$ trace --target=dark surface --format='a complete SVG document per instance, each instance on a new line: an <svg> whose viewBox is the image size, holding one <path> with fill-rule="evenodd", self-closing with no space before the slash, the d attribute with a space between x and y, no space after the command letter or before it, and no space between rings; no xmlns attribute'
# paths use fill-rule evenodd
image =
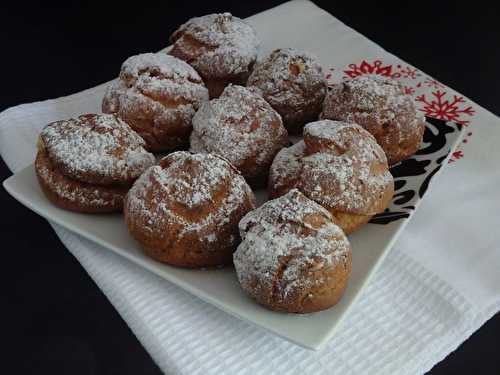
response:
<svg viewBox="0 0 500 375"><path fill-rule="evenodd" d="M13 365L8 372L3 361L2 373L17 374L160 374L159 370L118 314L79 264L61 244L47 222L13 200L4 190L0 188L3 261L2 284L2 312L4 316L4 343L8 343L8 350L1 355ZM116 76L121 63L126 57L141 52L157 50L167 45L168 37L175 27L192 16L219 11L230 11L242 18L274 6L280 1L254 1L237 5L233 2L214 1L195 6L193 2L163 3L154 7L147 7L144 1L130 7L121 2L112 9L102 9L102 5L76 7L67 3L62 7L51 7L44 2L39 5L30 5L20 1L1 5L0 39L3 45L0 63L2 80L0 110L12 105L66 95L100 84ZM340 19L397 55L456 89L495 113L500 114L500 74L498 70L500 62L498 11L472 2L468 7L435 2L432 6L420 4L391 6L376 2L368 7L357 2L326 2L316 2ZM497 315L445 360L432 370L430 374L500 373L497 344L500 335L500 316ZM0 166L0 180L11 174L2 162Z"/></svg>

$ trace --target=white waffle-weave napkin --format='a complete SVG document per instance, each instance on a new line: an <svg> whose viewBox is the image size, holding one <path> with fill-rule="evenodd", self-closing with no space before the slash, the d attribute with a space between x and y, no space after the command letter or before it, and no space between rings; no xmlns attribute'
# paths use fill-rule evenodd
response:
<svg viewBox="0 0 500 375"><path fill-rule="evenodd" d="M316 54L325 66L333 68L332 79L348 74L373 73L395 75L404 81L427 113L443 118L469 122L474 134L468 141L463 158L461 151L456 153L456 161L446 168L427 194L418 211L334 338L321 351L313 352L286 342L218 310L120 257L59 227L53 226L61 240L80 262L132 329L138 338L166 374L419 374L426 371L452 351L500 308L500 237L499 224L500 200L497 187L500 183L499 152L496 141L500 136L500 119L400 60L308 1L294 1L249 18L263 40L263 54L277 47L290 46L308 50ZM106 84L71 96L14 107L0 113L0 152L9 167L15 172L34 160L36 138L40 129L49 122L87 112L98 112Z"/></svg>

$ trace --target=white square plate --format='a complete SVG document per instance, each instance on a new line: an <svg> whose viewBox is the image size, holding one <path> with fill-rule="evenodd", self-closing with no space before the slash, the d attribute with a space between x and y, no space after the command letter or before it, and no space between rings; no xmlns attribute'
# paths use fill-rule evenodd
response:
<svg viewBox="0 0 500 375"><path fill-rule="evenodd" d="M240 288L232 268L209 270L188 270L176 268L159 263L143 255L137 242L129 235L121 215L91 215L74 213L57 208L46 199L38 185L33 164L4 181L4 187L14 198L41 216L110 250L138 264L222 310L304 347L316 350L330 338L388 252L427 189L430 179L435 177L440 168L446 165L451 151L460 140L461 130L460 125L429 119L424 137L424 143L416 156L395 166L391 170L395 177L396 191L391 207L384 213L374 218L372 222L350 236L353 252L353 265L351 278L343 298L337 305L326 311L305 315L286 314L269 311L253 302ZM258 191L256 194L262 204L267 194L264 191Z"/></svg>

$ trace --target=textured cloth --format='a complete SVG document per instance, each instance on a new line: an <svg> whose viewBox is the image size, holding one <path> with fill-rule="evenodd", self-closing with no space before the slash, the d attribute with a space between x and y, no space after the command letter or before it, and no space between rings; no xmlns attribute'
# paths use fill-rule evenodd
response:
<svg viewBox="0 0 500 375"><path fill-rule="evenodd" d="M235 318L201 301L166 281L114 254L57 226L53 226L62 241L103 291L163 371L167 374L420 374L428 370L465 340L500 308L500 234L498 230L500 205L497 186L500 182L500 169L496 166L500 153L496 143L500 136L500 120L474 103L398 59L308 1L294 1L249 18L263 41L262 55L277 47L294 47L308 50L316 54L324 66L333 68L331 79L368 72L392 76L403 80L426 114L463 123L474 129L464 149L455 152L453 161L432 186L412 220L335 335L323 349L315 352L301 348ZM106 84L71 96L9 108L0 114L0 152L9 167L16 172L34 161L37 133L48 122L99 110Z"/></svg>

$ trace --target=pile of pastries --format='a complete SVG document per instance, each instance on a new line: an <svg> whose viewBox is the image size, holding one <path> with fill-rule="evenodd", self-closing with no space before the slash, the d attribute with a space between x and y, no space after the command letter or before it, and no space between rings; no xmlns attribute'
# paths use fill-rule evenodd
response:
<svg viewBox="0 0 500 375"><path fill-rule="evenodd" d="M240 285L256 302L272 310L299 313L319 311L333 306L343 296L351 271L351 247L347 236L367 223L371 217L387 208L394 194L394 183L389 166L413 155L418 149L423 137L424 117L418 114L412 99L395 80L379 76L362 76L349 79L329 89L320 64L312 54L290 48L277 49L257 62L259 41L252 27L239 18L225 13L192 18L171 35L172 48L166 52L146 53L128 58L122 65L118 79L109 86L102 100L102 114L84 114L74 119L58 121L47 125L40 134L35 167L40 186L49 200L61 208L84 213L123 212L128 229L147 255L159 261L177 267L200 268L234 264ZM267 188L270 200L257 208L253 189ZM293 145L288 138L291 134L303 136Z"/></svg>

